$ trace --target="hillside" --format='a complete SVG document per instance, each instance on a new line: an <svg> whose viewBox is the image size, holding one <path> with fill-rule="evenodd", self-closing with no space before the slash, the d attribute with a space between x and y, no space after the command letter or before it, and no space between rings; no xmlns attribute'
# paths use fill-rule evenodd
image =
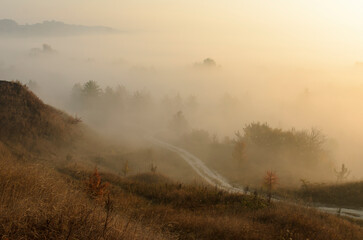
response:
<svg viewBox="0 0 363 240"><path fill-rule="evenodd" d="M363 229L350 221L312 209L280 203L269 203L257 195L232 194L214 187L207 186L200 182L189 184L178 182L153 170L130 175L126 173L122 176L116 172L123 170L124 152L114 150L125 146L108 146L108 142L94 144L95 140L86 138L87 131L78 120L45 104L24 86L18 83L1 81L0 86L0 234L2 239L217 239L236 239L261 240L289 239L304 240L308 239L323 240L329 239L340 240L363 240ZM129 154L127 159L132 166L137 160L149 165L148 151L143 154ZM54 161L45 161L37 159L25 161L32 154L42 154L46 159L50 150ZM182 165L177 165L186 173L192 174L191 170ZM79 148L77 141L83 142L83 147ZM133 152L143 152L133 148ZM166 154L164 160L170 156Z"/></svg>
<svg viewBox="0 0 363 240"><path fill-rule="evenodd" d="M81 134L78 124L79 120L72 117L52 107L45 104L34 94L24 86L18 82L14 82L0 81L0 140L9 146L25 148L30 151L37 151L37 152L49 150L49 147L63 147L70 144L76 136Z"/></svg>

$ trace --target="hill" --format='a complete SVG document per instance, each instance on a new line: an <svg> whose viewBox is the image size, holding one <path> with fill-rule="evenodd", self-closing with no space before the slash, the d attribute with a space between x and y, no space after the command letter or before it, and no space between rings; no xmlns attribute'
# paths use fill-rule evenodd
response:
<svg viewBox="0 0 363 240"><path fill-rule="evenodd" d="M261 197L231 193L198 183L186 184L174 181L154 171L128 176L121 176L116 173L122 169L122 155L108 147L106 142L99 144L85 137L88 130L84 130L78 120L44 103L24 86L16 82L0 81L0 235L2 239L229 239L268 240L285 239L304 240L308 239L323 240L329 239L340 240L363 240L363 229L350 221L312 209L277 202L270 204ZM55 161L45 161L37 159L26 161L29 155L36 153L48 158L50 150ZM77 139L85 144L83 148L75 147ZM136 154L128 157L129 161L142 155ZM72 155L63 155L71 149ZM113 150L112 157L107 157ZM25 156L19 158L19 153Z"/></svg>
<svg viewBox="0 0 363 240"><path fill-rule="evenodd" d="M100 26L88 26L68 24L62 22L56 21L44 21L41 23L22 25L18 24L16 21L9 19L0 19L0 35L5 36L22 36L20 37L29 36L54 36L73 35L88 34L92 33L94 34L111 33L115 33L119 31L108 27Z"/></svg>
<svg viewBox="0 0 363 240"><path fill-rule="evenodd" d="M45 151L51 147L63 147L70 144L75 138L81 134L78 124L79 120L68 115L63 112L45 104L25 86L18 82L0 81L0 140L9 146L16 147L25 148L30 151L34 152Z"/></svg>

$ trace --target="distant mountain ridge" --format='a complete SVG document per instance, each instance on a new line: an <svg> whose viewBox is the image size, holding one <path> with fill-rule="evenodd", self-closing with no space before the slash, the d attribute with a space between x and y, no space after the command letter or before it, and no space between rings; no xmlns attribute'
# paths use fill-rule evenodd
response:
<svg viewBox="0 0 363 240"><path fill-rule="evenodd" d="M67 24L63 22L57 21L44 21L41 23L21 25L15 21L11 19L0 19L0 36L47 36L51 35L56 36L63 36L87 34L96 34L115 33L119 32L118 30L111 28L103 26L87 26L81 25Z"/></svg>

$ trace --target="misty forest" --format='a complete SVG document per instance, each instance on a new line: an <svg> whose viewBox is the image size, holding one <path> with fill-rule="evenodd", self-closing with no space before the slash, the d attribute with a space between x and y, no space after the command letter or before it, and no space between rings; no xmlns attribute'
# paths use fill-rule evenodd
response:
<svg viewBox="0 0 363 240"><path fill-rule="evenodd" d="M317 2L310 0L302 2L270 1L174 1L83 1L0 1L0 239L197 239L296 240L363 240L363 107L363 50L361 46L363 17L357 9L363 5L357 1L342 3L336 0Z"/></svg>

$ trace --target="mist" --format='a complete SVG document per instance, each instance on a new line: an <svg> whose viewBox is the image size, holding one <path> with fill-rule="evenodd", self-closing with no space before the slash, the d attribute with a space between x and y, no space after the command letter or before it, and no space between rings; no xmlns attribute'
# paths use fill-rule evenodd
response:
<svg viewBox="0 0 363 240"><path fill-rule="evenodd" d="M362 1L318 0L293 1L287 0L228 0L224 1L210 0L122 0L52 0L0 0L0 217L0 235L7 239L246 239L363 239L363 147L363 94Z"/></svg>
<svg viewBox="0 0 363 240"><path fill-rule="evenodd" d="M164 6L171 12L153 9L155 14L139 13L117 17L112 10L109 17L101 18L110 9L109 2L100 8L101 13L95 16L86 14L76 18L73 9L68 16L52 15L69 24L110 27L119 31L115 33L95 33L43 35L11 36L1 36L0 79L18 80L29 85L31 89L47 103L81 118L85 122L106 135L118 136L126 132L129 136L138 131L143 135L157 135L167 130L174 115L181 111L188 123L189 130L205 130L222 140L226 137L233 139L237 131L242 131L247 124L259 122L266 123L273 128L307 130L312 128L320 130L326 137L325 148L331 152L334 169L344 163L352 170L351 179L361 179L363 175L361 168L363 132L361 125L363 114L361 109L363 68L360 59L358 43L361 36L357 35L347 46L346 38L354 33L345 34L344 27L359 19L353 13L351 22L340 22L335 30L342 34L337 38L332 32L330 20L336 16L336 11L320 20L303 22L303 11L293 18L289 13L291 23L284 23L284 17L276 17L280 10L245 3L242 17L234 9L238 4L231 1L231 6L224 6L217 15L218 4L213 2L208 5L197 3L207 9L199 16L192 10L191 3ZM118 112L119 105L101 115L95 110L75 108L72 99L72 90L77 83L81 86L91 80L95 81L105 93L108 86L115 91L119 86L125 88L130 99L137 93L147 97L146 105L135 111ZM13 18L22 24L53 20L24 15L20 17L16 12L8 18ZM268 23L247 14L247 9L254 9L263 13ZM163 104L164 99L179 103L167 109ZM312 14L316 20L321 10L317 5ZM290 4L289 8L293 11L304 6ZM139 5L127 2L129 8L138 9ZM329 26L322 30L316 35L319 26ZM343 13L348 14L353 6L349 6ZM196 106L192 109L188 104L192 100ZM93 3L90 11L95 11L97 4ZM105 106L99 106L95 109L107 108L108 101ZM185 13L177 12L179 6ZM221 19L222 14L230 16ZM202 20L203 16L211 21Z"/></svg>

